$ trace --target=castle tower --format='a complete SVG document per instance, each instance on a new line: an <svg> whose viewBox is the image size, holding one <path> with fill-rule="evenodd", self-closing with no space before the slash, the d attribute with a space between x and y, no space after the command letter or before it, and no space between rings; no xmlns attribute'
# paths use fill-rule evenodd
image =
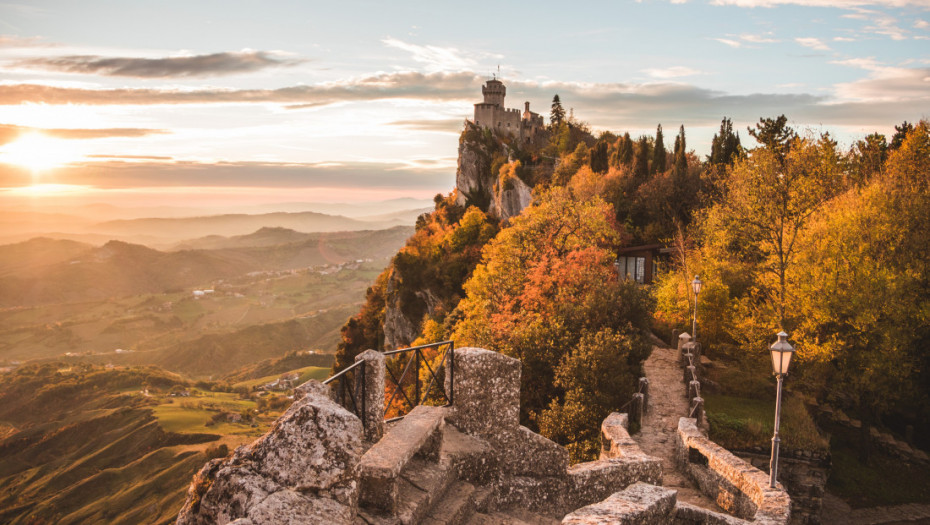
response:
<svg viewBox="0 0 930 525"><path fill-rule="evenodd" d="M504 100L506 93L506 88L500 80L494 78L487 81L485 85L482 88L482 92L484 96L484 103L498 106L502 108L504 107Z"/></svg>

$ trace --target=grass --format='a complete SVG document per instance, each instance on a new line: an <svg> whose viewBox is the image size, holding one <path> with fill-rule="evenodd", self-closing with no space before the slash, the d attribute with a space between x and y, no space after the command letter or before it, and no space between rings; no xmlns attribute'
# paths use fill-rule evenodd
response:
<svg viewBox="0 0 930 525"><path fill-rule="evenodd" d="M260 435L268 425L263 422L270 418L277 417L278 414L268 414L260 419L258 427L253 427L248 423L232 423L223 421L212 425L207 425L211 418L220 411L225 412L239 413L243 410L254 410L257 406L254 401L242 399L235 393L213 392L204 392L193 390L192 397L160 398L161 403L152 409L161 427L166 431L185 434L203 433L225 435Z"/></svg>
<svg viewBox="0 0 930 525"><path fill-rule="evenodd" d="M774 430L774 403L768 400L739 397L715 394L704 394L705 404L710 429L708 437L727 449L742 450L769 446ZM800 400L791 397L784 399L780 431L780 436L784 448L826 452L829 448L829 443L819 432L806 408Z"/></svg>

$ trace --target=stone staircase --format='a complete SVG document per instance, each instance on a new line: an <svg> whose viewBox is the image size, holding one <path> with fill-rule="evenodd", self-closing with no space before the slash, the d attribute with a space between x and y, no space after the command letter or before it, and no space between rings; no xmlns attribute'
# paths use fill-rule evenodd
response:
<svg viewBox="0 0 930 525"><path fill-rule="evenodd" d="M444 421L449 412L447 408L420 406L392 428L361 457L360 504L356 525L381 525L412 524L435 525L555 524L561 522L557 518L544 516L521 509L509 510L497 509L490 484L495 474L494 456L488 443L476 437L464 434Z"/></svg>

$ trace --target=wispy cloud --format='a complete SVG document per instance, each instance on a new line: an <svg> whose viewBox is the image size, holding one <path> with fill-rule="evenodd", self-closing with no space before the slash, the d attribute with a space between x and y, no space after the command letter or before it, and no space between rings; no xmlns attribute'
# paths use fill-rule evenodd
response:
<svg viewBox="0 0 930 525"><path fill-rule="evenodd" d="M925 20L919 19L914 22L913 27L917 29L926 29L930 28L930 23Z"/></svg>
<svg viewBox="0 0 930 525"><path fill-rule="evenodd" d="M106 57L95 55L75 55L31 58L14 62L12 67L57 71L71 73L143 78L169 78L219 76L252 72L272 67L294 66L306 60L263 51L241 51L189 56L156 58L120 57Z"/></svg>
<svg viewBox="0 0 930 525"><path fill-rule="evenodd" d="M678 78L705 74L702 71L688 67L682 66L675 66L667 68L653 68L642 70L653 78L666 79Z"/></svg>
<svg viewBox="0 0 930 525"><path fill-rule="evenodd" d="M854 42L857 40L856 39L849 37L835 37L834 36L833 41L838 42Z"/></svg>
<svg viewBox="0 0 930 525"><path fill-rule="evenodd" d="M461 132L463 125L463 119L457 118L451 119L432 119L410 120L402 120L390 122L389 125L417 131L426 131L457 134Z"/></svg>
<svg viewBox="0 0 930 525"><path fill-rule="evenodd" d="M742 47L742 43L740 41L731 39L721 38L716 38L712 39L715 40L726 45L734 48L738 48Z"/></svg>
<svg viewBox="0 0 930 525"><path fill-rule="evenodd" d="M884 102L907 101L914 108L930 107L930 67L920 68L910 68L890 66L881 63L872 58L856 58L838 61L832 63L861 69L869 72L869 77L836 86L839 101L876 102ZM913 118L921 116L916 114Z"/></svg>
<svg viewBox="0 0 930 525"><path fill-rule="evenodd" d="M382 43L389 47L398 49L408 52L413 60L423 65L428 72L449 71L460 71L473 70L477 64L476 60L468 56L457 48L413 44L389 37L382 40Z"/></svg>
<svg viewBox="0 0 930 525"><path fill-rule="evenodd" d="M930 1L926 0L712 0L712 5L728 5L747 8L764 7L775 7L781 5L792 5L814 7L848 8L858 6L877 6L896 7L913 6L917 7L930 8Z"/></svg>
<svg viewBox="0 0 930 525"><path fill-rule="evenodd" d="M818 38L812 37L801 37L795 38L795 42L796 42L802 46L812 49L823 51L830 51L831 49Z"/></svg>
<svg viewBox="0 0 930 525"><path fill-rule="evenodd" d="M90 139L124 137L142 137L151 135L168 134L168 130L141 128L99 128L83 129L61 128L52 129L46 128L38 128L5 124L0 124L0 146L9 143L25 134L37 132L47 136L62 139Z"/></svg>
<svg viewBox="0 0 930 525"><path fill-rule="evenodd" d="M13 35L0 35L0 48L26 48L49 47L56 47L58 44L47 42L41 37L21 37Z"/></svg>
<svg viewBox="0 0 930 525"><path fill-rule="evenodd" d="M310 85L302 85L273 89L156 89L152 88L90 89L59 87L36 84L0 85L0 105L13 105L21 103L110 105L197 104L252 103L276 103L321 106L339 102L401 98L445 100L473 98L483 79L474 73L436 73L400 72L379 74L345 81Z"/></svg>
<svg viewBox="0 0 930 525"><path fill-rule="evenodd" d="M742 40L746 42L761 44L759 43L776 43L780 42L780 40L773 38L773 33L768 32L759 35L753 34L742 34L738 37Z"/></svg>

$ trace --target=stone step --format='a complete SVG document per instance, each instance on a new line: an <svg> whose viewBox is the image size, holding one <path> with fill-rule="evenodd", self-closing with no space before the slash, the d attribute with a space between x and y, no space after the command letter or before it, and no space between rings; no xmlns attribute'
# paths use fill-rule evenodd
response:
<svg viewBox="0 0 930 525"><path fill-rule="evenodd" d="M460 480L480 486L486 485L490 483L497 466L493 448L485 441L476 437L462 433L453 426L448 424L444 427L440 455L440 459L449 461L455 468Z"/></svg>
<svg viewBox="0 0 930 525"><path fill-rule="evenodd" d="M442 407L421 406L414 408L404 419L400 421L362 456L360 463L360 504L387 515L398 515L398 502L401 486L400 480L402 472L417 458L436 461L439 457L444 421L447 410Z"/></svg>
<svg viewBox="0 0 930 525"><path fill-rule="evenodd" d="M420 522L424 525L459 525L464 523L476 512L476 504L474 497L476 490L475 486L469 483L460 481L453 484L442 499L435 504L426 518Z"/></svg>
<svg viewBox="0 0 930 525"><path fill-rule="evenodd" d="M512 509L504 511L499 511L488 513L475 513L464 525L559 525L562 521L559 519L534 513L529 511L518 509Z"/></svg>

